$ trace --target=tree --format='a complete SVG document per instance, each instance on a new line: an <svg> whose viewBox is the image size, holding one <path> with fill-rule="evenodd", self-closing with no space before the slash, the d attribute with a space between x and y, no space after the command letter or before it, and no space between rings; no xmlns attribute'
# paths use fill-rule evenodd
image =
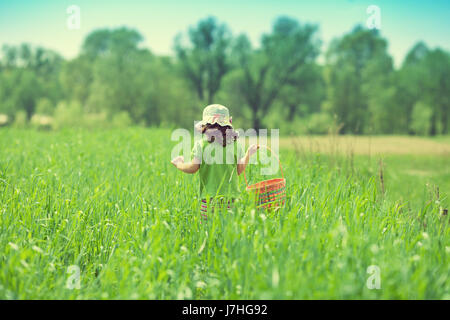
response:
<svg viewBox="0 0 450 320"><path fill-rule="evenodd" d="M419 42L409 51L400 70L396 73L396 81L397 93L395 99L396 104L401 106L406 112L405 118L408 120L408 133L427 133L433 135L440 133L444 134L448 133L450 102L448 96L450 89L450 58L448 53L440 49L430 50L423 42ZM429 111L429 117L421 121L424 122L421 130L417 130L418 115L423 114L428 114ZM414 124L411 120L414 113ZM427 132L422 128L428 128ZM423 108L424 104L427 108ZM429 121L429 124L424 123Z"/></svg>
<svg viewBox="0 0 450 320"><path fill-rule="evenodd" d="M424 59L428 54L429 50L424 42L418 42L407 54L399 70L395 71L394 76L393 75L396 91L394 98L394 102L401 111L398 115L397 120L399 125L401 125L402 131L411 134L417 133L416 127L413 123L417 123L417 120L413 120L414 109L415 105L421 100L423 100L423 92L424 80L426 76L426 70L424 67ZM425 121L429 121L429 118L422 120ZM421 113L414 112L416 115Z"/></svg>
<svg viewBox="0 0 450 320"><path fill-rule="evenodd" d="M65 100L70 101L77 101L86 106L86 104L90 94L93 77L93 67L94 61L85 54L82 54L75 58L64 63L59 78L63 94Z"/></svg>
<svg viewBox="0 0 450 320"><path fill-rule="evenodd" d="M413 66L421 63L428 54L429 50L427 46L423 41L420 41L414 45L412 49L408 52L404 59L403 66Z"/></svg>
<svg viewBox="0 0 450 320"><path fill-rule="evenodd" d="M88 35L82 46L82 56L68 65L69 70L75 70L74 76L87 82L89 90L75 85L78 100L84 103L85 110L92 112L106 111L111 116L116 113L121 112L133 113L136 106L136 100L139 96L141 88L134 85L136 75L146 61L152 57L149 51L138 47L143 38L137 31L125 28L97 30ZM69 84L74 81L70 72L65 79ZM134 120L139 120L138 116L134 117Z"/></svg>
<svg viewBox="0 0 450 320"><path fill-rule="evenodd" d="M179 107L192 107L193 103L186 103L186 99L193 102L196 98L191 96L183 79L176 74L174 65L170 58L154 56L149 50L139 48L139 44L142 38L135 30L121 28L110 30L98 30L89 35L83 45L83 52L81 56L67 64L63 79L66 88L74 87L71 93L67 92L68 96L81 102L85 111L95 113L106 112L110 120L125 119L130 119L135 123L146 125L155 125L174 123L190 124L180 111Z"/></svg>
<svg viewBox="0 0 450 320"><path fill-rule="evenodd" d="M247 37L243 34L237 38L234 47L235 61L239 68L240 75L237 79L239 86L238 94L242 96L251 110L254 128L258 130L261 126L261 120L278 97L283 89L289 86L299 84L305 73L301 70L314 63L319 51L319 41L315 39L316 26L307 24L302 26L297 20L286 17L280 17L275 22L271 34L264 35L262 39L261 48L253 50Z"/></svg>
<svg viewBox="0 0 450 320"><path fill-rule="evenodd" d="M450 104L450 99L449 95L450 89L450 57L448 53L438 48L430 51L424 60L425 67L427 71L425 80L424 88L428 97L426 98L432 108L430 132L431 135L435 135L439 133L446 134L449 132L448 128Z"/></svg>
<svg viewBox="0 0 450 320"><path fill-rule="evenodd" d="M94 31L87 36L82 46L82 53L91 58L95 58L107 56L113 54L117 54L123 57L125 57L128 53L133 52L138 50L138 45L143 39L142 35L137 31L133 29L129 29L125 27L110 30L108 29L100 29Z"/></svg>
<svg viewBox="0 0 450 320"><path fill-rule="evenodd" d="M314 63L310 63L298 69L297 73L293 76L281 90L278 99L280 103L286 110L287 121L292 121L296 116L300 116L304 117L314 113L319 113L321 104L323 100L325 92L325 85L322 73L323 72L322 68Z"/></svg>
<svg viewBox="0 0 450 320"><path fill-rule="evenodd" d="M16 70L11 70L4 74L2 76L1 82L2 90L0 90L0 101L2 101L0 109L0 113L5 113L13 117L17 111L21 110L26 112L28 118L30 119L34 112L38 99L43 96L44 92L43 92L41 83L35 73L30 70L24 69L14 69Z"/></svg>
<svg viewBox="0 0 450 320"><path fill-rule="evenodd" d="M13 46L3 45L2 49L3 53L2 65L4 69L5 68L10 69L17 66L18 51L17 47Z"/></svg>
<svg viewBox="0 0 450 320"><path fill-rule="evenodd" d="M330 46L327 53L327 70L326 75L328 90L328 102L331 112L335 114L342 125L342 132L362 133L365 128L372 125L371 121L378 117L377 113L386 98L378 99L380 94L384 94L383 89L388 82L389 74L392 70L392 61L387 52L387 41L380 36L377 30L367 30L358 25L352 32L339 39L335 39ZM381 116L378 121L384 121L387 117Z"/></svg>
<svg viewBox="0 0 450 320"><path fill-rule="evenodd" d="M4 58L2 62L3 69L0 75L0 100L2 103L0 112L4 112L13 116L19 111L25 111L29 119L35 111L39 98L48 98L51 103L55 104L61 97L61 91L58 80L59 74L63 60L61 56L53 51L38 47L33 47L27 44L23 44L19 46L3 46L3 50Z"/></svg>
<svg viewBox="0 0 450 320"><path fill-rule="evenodd" d="M400 69L394 70L391 58L387 52L387 41L376 31L357 26L347 34L333 41L326 54L326 65L317 65L316 60L320 46L315 25L303 24L286 16L278 18L268 33L263 35L259 46L253 46L245 34L233 39L227 26L210 17L188 29L186 35L178 35L174 41L176 57L157 56L141 46L143 36L136 30L125 28L95 30L86 37L79 55L73 59L66 61L57 53L49 49L23 44L13 46L3 45L0 57L0 114L5 114L20 127L35 114L53 116L56 126L93 126L107 122L123 125L129 123L153 126L191 126L193 121L201 112L201 104L217 101L233 108L234 125L246 127L245 120L252 119L251 125L258 130L262 125L279 127L294 132L325 133L335 118L343 133L426 134L448 134L450 122L450 57L448 52L438 48L429 48L422 41L415 44L407 54Z"/></svg>
<svg viewBox="0 0 450 320"><path fill-rule="evenodd" d="M188 32L189 38L189 44L183 44L183 38L180 33L175 39L175 51L180 63L182 73L186 78L195 90L199 99L208 103L213 103L216 94L220 88L222 80L225 75L230 69L230 65L228 61L229 46L232 35L225 24L219 24L214 17L208 17L198 23L196 27L191 27Z"/></svg>

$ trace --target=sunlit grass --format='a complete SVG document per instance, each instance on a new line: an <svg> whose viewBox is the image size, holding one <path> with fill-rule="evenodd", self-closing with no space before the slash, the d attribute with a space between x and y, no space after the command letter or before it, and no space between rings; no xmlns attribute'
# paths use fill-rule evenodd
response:
<svg viewBox="0 0 450 320"><path fill-rule="evenodd" d="M284 138L280 139L280 145L285 148L301 150L305 152L312 152L346 154L352 153L362 155L433 155L450 156L450 140L446 137L439 137L431 139L430 138L414 136L360 136L342 135L338 136L328 135L322 136L305 136Z"/></svg>
<svg viewBox="0 0 450 320"><path fill-rule="evenodd" d="M58 133L11 130L0 130L0 299L44 298L95 299L209 299L272 298L276 299L351 298L449 299L450 250L448 220L440 211L448 205L448 158L401 156L383 158L385 193L381 192L378 157L335 157L313 153L296 153L295 149L282 151L281 158L288 186L286 207L276 214L256 211L245 193L232 213L217 214L206 224L201 224L196 194L198 177L178 173L169 162L171 153L170 132L156 129L129 129L106 131L62 131ZM366 285L369 265L378 265L381 271L381 289L370 290ZM66 288L69 265L78 265L81 270L81 289ZM439 199L434 190L441 185Z"/></svg>

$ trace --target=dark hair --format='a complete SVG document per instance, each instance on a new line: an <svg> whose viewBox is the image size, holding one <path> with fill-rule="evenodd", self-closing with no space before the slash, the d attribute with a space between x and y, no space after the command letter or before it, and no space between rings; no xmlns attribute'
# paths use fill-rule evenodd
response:
<svg viewBox="0 0 450 320"><path fill-rule="evenodd" d="M222 144L223 147L232 142L236 141L238 137L238 133L230 126L222 126L216 123L212 124L202 125L201 129L201 133L206 135L208 143L211 143L215 141Z"/></svg>

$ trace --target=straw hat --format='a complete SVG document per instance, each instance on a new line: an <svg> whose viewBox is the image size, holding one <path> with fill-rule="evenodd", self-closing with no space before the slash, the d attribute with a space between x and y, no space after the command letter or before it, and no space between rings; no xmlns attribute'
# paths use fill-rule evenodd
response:
<svg viewBox="0 0 450 320"><path fill-rule="evenodd" d="M202 125L210 124L214 124L216 123L222 126L228 126L232 127L232 117L230 117L228 108L222 105L218 104L213 104L206 106L203 112L203 117L202 121L198 122L196 126L197 128L201 128Z"/></svg>

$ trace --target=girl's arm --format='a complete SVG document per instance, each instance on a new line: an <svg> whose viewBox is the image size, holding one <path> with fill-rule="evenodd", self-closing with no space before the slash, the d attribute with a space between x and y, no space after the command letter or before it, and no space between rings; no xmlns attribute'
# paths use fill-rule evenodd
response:
<svg viewBox="0 0 450 320"><path fill-rule="evenodd" d="M198 160L197 162L195 158L193 162L188 163L184 163L184 159L183 156L179 156L175 158L170 162L176 167L176 168L183 172L190 174L196 173L199 169L200 165Z"/></svg>
<svg viewBox="0 0 450 320"><path fill-rule="evenodd" d="M245 169L248 163L251 156L255 153L256 153L259 148L259 145L255 145L255 144L249 147L244 157L238 161L237 170L238 175L240 175Z"/></svg>

